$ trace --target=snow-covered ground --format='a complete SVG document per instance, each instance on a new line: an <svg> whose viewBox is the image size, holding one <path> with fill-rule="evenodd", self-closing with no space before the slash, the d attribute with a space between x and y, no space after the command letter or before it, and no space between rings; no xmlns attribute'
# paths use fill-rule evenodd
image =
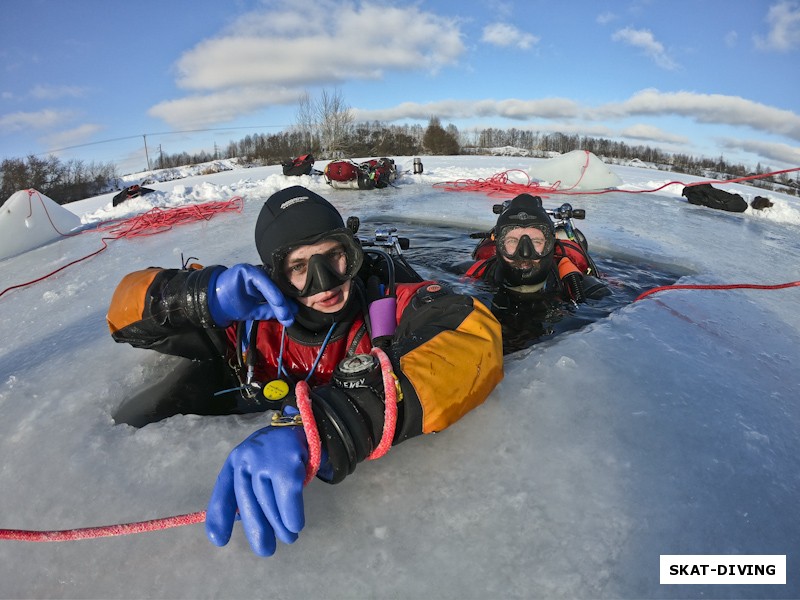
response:
<svg viewBox="0 0 800 600"><path fill-rule="evenodd" d="M298 541L267 560L254 557L238 527L230 544L220 550L206 541L202 524L123 537L63 543L0 542L0 597L119 598L551 598L800 597L800 521L796 516L800 485L800 335L800 287L779 290L665 291L630 305L576 333L559 337L506 358L506 377L484 404L445 432L408 441L334 487L314 480L306 489L306 526ZM243 196L245 209L148 237L112 241L107 250L38 283L6 292L0 300L0 528L66 529L153 519L203 510L219 469L231 448L264 423L262 415L212 417L178 416L138 429L113 423L112 415L127 398L171 370L173 359L112 342L105 324L106 306L123 274L152 265L178 267L182 255L206 264L258 261L253 242L254 220L263 201L277 189L299 182L325 195L344 213L401 224L409 220L477 229L493 225L492 199L478 192L445 192L432 183L489 177L508 168L535 171L536 158L475 156L471 157L422 157L425 174L403 176L396 187L373 191L331 190L320 177L285 178L278 167L244 169L148 185L158 191L112 209L111 194L67 205L87 227L150 209ZM771 197L775 207L734 215L688 204L675 184L656 194L610 194L545 198L548 208L567 200L588 211L580 225L596 252L686 273L678 283L775 284L800 280L800 200L742 185L723 186L750 201L757 195ZM786 554L787 585L660 586L660 554ZM100 233L90 230L0 261L0 290L32 280L100 248ZM687 183L698 179L644 168L611 166L625 190L652 189L677 178ZM411 170L411 157L396 158L399 168Z"/></svg>

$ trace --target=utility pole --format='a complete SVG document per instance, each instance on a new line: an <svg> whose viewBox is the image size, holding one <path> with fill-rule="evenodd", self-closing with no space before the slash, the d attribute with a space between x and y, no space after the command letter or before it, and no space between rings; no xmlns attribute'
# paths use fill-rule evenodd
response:
<svg viewBox="0 0 800 600"><path fill-rule="evenodd" d="M151 166L147 147L146 136L147 135L143 134L145 152L146 156L147 164L147 170L149 171L151 170Z"/></svg>

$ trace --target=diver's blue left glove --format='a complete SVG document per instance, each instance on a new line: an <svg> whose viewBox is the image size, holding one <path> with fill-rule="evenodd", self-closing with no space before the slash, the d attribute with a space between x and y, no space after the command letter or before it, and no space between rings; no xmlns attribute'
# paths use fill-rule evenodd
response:
<svg viewBox="0 0 800 600"><path fill-rule="evenodd" d="M285 296L262 268L248 264L238 264L223 270L209 281L208 296L208 309L217 326L226 327L233 321L262 320L276 319L288 327L293 323L298 307L294 301Z"/></svg>
<svg viewBox="0 0 800 600"><path fill-rule="evenodd" d="M306 466L309 459L308 446L303 428L296 426L265 427L250 436L232 451L219 474L207 508L205 525L208 539L217 546L223 546L229 542L238 509L245 534L254 552L260 556L271 556L276 551L276 538L287 544L293 543L304 526L303 484Z"/></svg>

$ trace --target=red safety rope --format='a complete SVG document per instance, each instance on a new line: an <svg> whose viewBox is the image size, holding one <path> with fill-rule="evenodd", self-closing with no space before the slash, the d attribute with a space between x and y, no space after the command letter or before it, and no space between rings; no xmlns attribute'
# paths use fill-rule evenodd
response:
<svg viewBox="0 0 800 600"><path fill-rule="evenodd" d="M384 399L385 409L383 430L380 442L368 457L368 460L374 460L385 455L391 448L396 428L397 418L397 405L398 399L399 383L393 370L390 360L384 351L379 348L373 347L370 353L378 359L381 367L384 391Z"/></svg>
<svg viewBox="0 0 800 600"><path fill-rule="evenodd" d="M795 281L782 284L769 285L751 284L680 284L660 286L647 291L639 295L634 301L635 302L655 293L663 291L684 289L687 290L720 290L743 289L774 290L783 289L800 286L800 281Z"/></svg>
<svg viewBox="0 0 800 600"><path fill-rule="evenodd" d="M306 466L306 475L304 481L305 486L314 478L318 471L321 464L321 440L311 406L310 389L306 381L302 380L296 384L295 390L298 409L302 418L302 422L309 447L309 461Z"/></svg>
<svg viewBox="0 0 800 600"><path fill-rule="evenodd" d="M59 542L125 535L165 529L204 522L206 517L205 510L192 513L140 522L65 530L42 531L15 529L0 529L0 539L33 542ZM382 372L385 394L385 417L382 437L380 442L368 459L373 460L386 454L391 447L397 422L397 384L390 360L382 350L374 347L370 354L378 358ZM311 407L310 389L306 381L300 381L296 386L297 402L309 445L309 462L306 467L305 486L311 481L318 471L321 461L321 440Z"/></svg>
<svg viewBox="0 0 800 600"><path fill-rule="evenodd" d="M517 169L509 170L498 173L486 179L464 179L446 182L434 183L433 186L449 191L466 191L486 193L489 197L503 197L514 196L524 193L541 196L556 195L598 195L612 193L640 194L657 192L672 185L678 185L685 187L716 183L721 184L729 184L765 178L791 172L800 171L800 167L726 180L708 180L689 183L678 181L670 181L652 189L630 190L612 188L608 189L587 191L574 189L584 177L588 163L588 150L587 159L581 170L581 175L574 185L568 188L560 189L561 182L559 181L551 185L544 185L531 181L529 175L524 171ZM526 184L510 181L509 174L522 173L527 180Z"/></svg>
<svg viewBox="0 0 800 600"><path fill-rule="evenodd" d="M177 226L201 220L209 220L218 213L234 211L241 212L243 208L243 199L237 196L225 201L188 205L165 209L155 207L145 213L123 220L111 220L96 228L75 233L63 233L56 228L43 201L39 198L50 222L56 232L63 237L70 237L94 231L109 234L100 238L102 247L92 253L70 262L38 278L22 283L10 286L0 291L0 297L12 290L28 286L48 278L73 265L86 260L104 251L108 246L109 241L125 238L148 236L166 232ZM35 190L28 190L30 200L33 194L40 194ZM29 216L33 213L31 205Z"/></svg>

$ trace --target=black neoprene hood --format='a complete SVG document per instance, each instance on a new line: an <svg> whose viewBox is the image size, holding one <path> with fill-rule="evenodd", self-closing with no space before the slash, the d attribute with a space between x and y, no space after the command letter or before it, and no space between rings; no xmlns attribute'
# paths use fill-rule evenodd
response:
<svg viewBox="0 0 800 600"><path fill-rule="evenodd" d="M275 268L274 260L276 251L300 244L306 241L311 241L329 232L343 229L345 225L341 216L334 206L318 194L301 186L292 186L275 193L264 203L257 220L255 231L255 244L260 257L264 265Z"/></svg>
<svg viewBox="0 0 800 600"><path fill-rule="evenodd" d="M525 193L519 195L512 199L508 206L498 218L495 229L499 232L504 227L510 226L525 227L537 226L546 228L552 236L554 233L554 226L552 220L543 207L542 202L540 197Z"/></svg>
<svg viewBox="0 0 800 600"><path fill-rule="evenodd" d="M509 263L501 258L498 263L498 275L506 286L512 287L538 284L546 279L552 265L555 236L555 229L552 220L542 205L542 201L540 197L524 193L512 199L507 207L498 218L495 228L496 238L495 242L498 255L502 255L513 261L517 256L509 257L502 249L504 238L509 231L518 227L526 228L535 227L541 229L549 243L549 249L546 254L537 260L532 267L522 269L518 267L516 262Z"/></svg>

